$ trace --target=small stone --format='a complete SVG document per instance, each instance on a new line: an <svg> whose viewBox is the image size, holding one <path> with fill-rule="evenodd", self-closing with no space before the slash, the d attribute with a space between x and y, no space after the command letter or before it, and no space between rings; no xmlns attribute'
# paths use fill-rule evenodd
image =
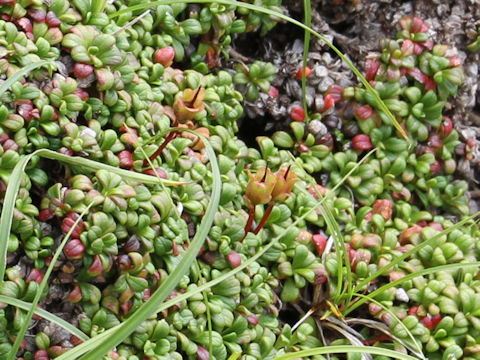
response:
<svg viewBox="0 0 480 360"><path fill-rule="evenodd" d="M402 288L398 288L395 293L395 296L396 300L401 301L407 303L410 301L409 297L406 291Z"/></svg>

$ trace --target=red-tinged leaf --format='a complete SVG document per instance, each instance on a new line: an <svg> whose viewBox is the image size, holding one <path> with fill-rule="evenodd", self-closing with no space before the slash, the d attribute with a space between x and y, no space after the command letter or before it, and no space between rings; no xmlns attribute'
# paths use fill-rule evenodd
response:
<svg viewBox="0 0 480 360"><path fill-rule="evenodd" d="M306 67L301 66L303 67L300 67L295 75L295 78L300 79L302 79L303 72L304 73L306 78L307 78L311 75L312 71L310 67L306 66Z"/></svg>
<svg viewBox="0 0 480 360"><path fill-rule="evenodd" d="M19 19L18 19L14 22L26 33L32 33L33 29L32 23L31 22L28 18L24 17Z"/></svg>
<svg viewBox="0 0 480 360"><path fill-rule="evenodd" d="M242 264L242 260L239 254L234 250L232 250L226 257L227 260L233 269L241 265Z"/></svg>
<svg viewBox="0 0 480 360"><path fill-rule="evenodd" d="M449 64L450 68L451 67L461 66L462 64L462 63L459 57L455 56L453 56L448 58L450 63Z"/></svg>
<svg viewBox="0 0 480 360"><path fill-rule="evenodd" d="M392 216L393 212L393 204L392 200L388 199L379 199L374 202L373 207L373 213L376 214L380 214L384 219L386 221L390 220Z"/></svg>
<svg viewBox="0 0 480 360"><path fill-rule="evenodd" d="M380 67L380 63L377 60L368 58L365 62L365 78L369 81L373 80L377 74L378 68Z"/></svg>
<svg viewBox="0 0 480 360"><path fill-rule="evenodd" d="M290 117L295 121L305 121L305 112L302 107L298 106L293 106L291 109L290 113Z"/></svg>
<svg viewBox="0 0 480 360"><path fill-rule="evenodd" d="M335 102L335 104L344 100L343 95L344 87L334 84L330 86L327 91L327 94L332 95Z"/></svg>
<svg viewBox="0 0 480 360"><path fill-rule="evenodd" d="M439 161L437 160L436 159L434 163L430 165L430 170L432 173L436 173L436 172L440 171L441 167L441 165Z"/></svg>
<svg viewBox="0 0 480 360"><path fill-rule="evenodd" d="M35 268L33 268L28 276L27 275L26 281L27 283L31 281L34 281L38 283L39 285L43 280L43 273L39 270Z"/></svg>
<svg viewBox="0 0 480 360"><path fill-rule="evenodd" d="M82 258L85 251L85 247L83 243L78 239L72 239L68 241L63 250L66 256L71 259L80 259Z"/></svg>
<svg viewBox="0 0 480 360"><path fill-rule="evenodd" d="M44 22L46 18L46 12L42 9L29 9L27 12L27 16L29 16L33 21L38 22Z"/></svg>
<svg viewBox="0 0 480 360"><path fill-rule="evenodd" d="M164 67L168 67L172 65L175 57L175 51L173 47L171 46L167 46L156 50L153 56L153 60L155 63L159 63L163 65Z"/></svg>
<svg viewBox="0 0 480 360"><path fill-rule="evenodd" d="M74 66L73 71L73 73L76 78L80 78L82 79L87 78L92 75L94 71L94 67L91 65L77 62Z"/></svg>
<svg viewBox="0 0 480 360"><path fill-rule="evenodd" d="M128 150L124 150L117 153L117 157L118 157L120 161L119 164L121 168L130 169L133 167L133 158L132 153Z"/></svg>
<svg viewBox="0 0 480 360"><path fill-rule="evenodd" d="M268 95L273 98L278 98L279 92L277 88L273 86L271 86L269 90Z"/></svg>
<svg viewBox="0 0 480 360"><path fill-rule="evenodd" d="M352 140L352 146L355 150L359 151L363 151L372 149L373 147L371 140L369 136L365 134L361 134L354 136Z"/></svg>
<svg viewBox="0 0 480 360"><path fill-rule="evenodd" d="M416 67L417 68L408 69L406 73L416 80L423 84L425 83L425 80L426 76L420 69Z"/></svg>
<svg viewBox="0 0 480 360"><path fill-rule="evenodd" d="M453 122L450 117L446 116L444 116L438 132L441 137L444 138L446 137L452 132L453 128Z"/></svg>
<svg viewBox="0 0 480 360"><path fill-rule="evenodd" d="M312 238L312 240L317 250L318 255L322 255L326 247L327 239L326 237L321 234L314 234Z"/></svg>
<svg viewBox="0 0 480 360"><path fill-rule="evenodd" d="M429 90L436 90L436 84L433 78L428 76L425 76L424 89L425 92Z"/></svg>
<svg viewBox="0 0 480 360"><path fill-rule="evenodd" d="M369 118L373 115L373 110L370 105L362 105L364 106L360 106L355 109L355 115L361 120L365 120Z"/></svg>
<svg viewBox="0 0 480 360"><path fill-rule="evenodd" d="M426 25L422 19L416 16L414 17L413 17L411 26L410 31L412 33L426 32L429 28L428 25Z"/></svg>
<svg viewBox="0 0 480 360"><path fill-rule="evenodd" d="M46 15L46 16L45 20L49 27L57 27L61 25L62 23L62 22L53 11L49 11Z"/></svg>
<svg viewBox="0 0 480 360"><path fill-rule="evenodd" d="M323 112L327 111L332 108L335 104L335 98L333 94L327 94L324 98L324 105L322 109L319 111Z"/></svg>

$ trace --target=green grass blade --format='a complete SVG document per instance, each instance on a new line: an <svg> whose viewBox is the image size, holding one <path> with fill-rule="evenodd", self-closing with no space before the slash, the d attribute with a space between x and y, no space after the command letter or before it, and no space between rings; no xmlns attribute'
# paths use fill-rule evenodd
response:
<svg viewBox="0 0 480 360"><path fill-rule="evenodd" d="M3 202L3 206L0 218L0 283L4 282L4 278L6 267L6 260L8 243L11 227L13 220L13 213L15 206L16 199L20 186L22 176L25 168L34 154L21 158L11 173L9 181Z"/></svg>
<svg viewBox="0 0 480 360"><path fill-rule="evenodd" d="M391 311L388 307L384 305L380 302L372 298L368 295L366 295L358 293L354 293L353 295L359 298L367 298L367 301L370 301L375 304L379 306L385 311L392 316L401 327L405 330L409 337L416 346L418 348L414 350L418 352L417 356L418 356L422 359L426 359L424 355L423 354L421 343L418 342L410 331L402 321L395 315L393 311ZM412 350L414 349L409 349Z"/></svg>
<svg viewBox="0 0 480 360"><path fill-rule="evenodd" d="M368 353L374 355L380 355L402 360L418 360L417 358L407 355L397 351L377 347L363 346L339 345L335 346L331 346L319 347L311 349L294 352L290 353L274 358L274 360L284 360L297 359L306 357L310 356L332 354L343 353L347 354L362 353Z"/></svg>
<svg viewBox="0 0 480 360"><path fill-rule="evenodd" d="M38 290L35 295L30 308L24 320L23 325L17 334L13 345L8 357L9 360L14 360L22 341L24 338L27 330L30 325L30 322L33 316L35 308L37 307L39 301L44 290L47 285L49 277L65 245L78 224L86 213L88 213L90 209L93 204L90 204L80 215L75 221L70 229L56 250L48 267ZM22 165L17 163L16 167L20 165L20 168Z"/></svg>
<svg viewBox="0 0 480 360"><path fill-rule="evenodd" d="M212 321L209 303L208 296L204 290L203 294L203 300L206 307L207 328L209 333L209 346L208 350L211 355L213 352L213 345L212 341L213 337L212 332L213 331L212 326ZM151 170L155 173L156 177L160 177L159 176L151 160L146 153L142 146L139 146L140 150L147 161ZM171 204L172 209L174 209L176 217L180 219L180 215L177 208L174 204L173 199L169 196L169 200ZM197 259L195 259L194 265L197 273L201 275L200 267ZM163 182L161 185L163 190L166 190ZM187 242L190 246L190 241L188 238ZM174 131L174 129L170 128L169 131ZM196 282L200 279L194 279ZM128 127L125 123L124 126Z"/></svg>
<svg viewBox="0 0 480 360"><path fill-rule="evenodd" d="M251 4L245 3L240 1L226 0L196 0L192 1L188 0L162 0L158 1L148 2L130 6L125 9L115 12L109 15L110 18L114 18L126 13L137 10L141 10L155 6L182 3L214 3L242 7L254 11L273 16L296 25L320 39L336 53L349 67L352 71L360 80L367 90L372 94L381 110L386 114L399 133L411 144L411 139L409 139L405 131L400 125L383 101L362 74L348 58L336 47L330 42L325 37L304 24L283 14L270 9Z"/></svg>
<svg viewBox="0 0 480 360"><path fill-rule="evenodd" d="M110 350L119 344L128 336L147 318L156 312L157 309L176 286L183 276L188 272L207 236L217 210L220 198L222 185L220 172L214 151L207 139L200 135L192 131L195 134L200 137L205 144L210 161L213 177L213 182L210 201L199 227L188 249L185 253L182 260L182 264L171 274L167 278L146 303L141 306L135 313L119 326L112 336L101 342L97 341L94 338L84 343L93 342L97 343L95 348L80 358L83 360L98 360ZM67 353L67 358L72 359L71 354ZM57 359L61 360L61 357Z"/></svg>
<svg viewBox="0 0 480 360"><path fill-rule="evenodd" d="M94 171L101 170L101 169L116 173L126 179L152 185L162 183L169 186L174 186L183 185L183 182L174 181L163 179L153 176L135 172L115 167L95 161L80 157L75 157L69 156L47 149L42 149L37 151L37 155L46 158L62 162L72 166L77 166Z"/></svg>
<svg viewBox="0 0 480 360"><path fill-rule="evenodd" d="M339 281L337 285L337 293L333 300L335 304L339 305L338 301L343 293L352 294L352 273L351 269L349 256L345 246L345 242L342 233L338 224L332 212L328 207L322 206L321 210L330 233L334 239L334 245L337 257L339 272L337 275L341 280L343 276L339 273L343 273L343 269L341 257L343 253L343 263L345 267L346 271L345 277L345 281Z"/></svg>
<svg viewBox="0 0 480 360"><path fill-rule="evenodd" d="M310 39L311 35L309 31L304 30L304 39L303 62L303 69L306 69L307 63L310 44ZM311 0L304 0L304 15L305 25L311 29ZM306 97L306 71L303 71L301 80L302 90L302 96L303 108L306 115L308 109Z"/></svg>
<svg viewBox="0 0 480 360"><path fill-rule="evenodd" d="M22 77L30 72L35 69L43 66L49 64L54 65L56 64L52 61L48 60L43 60L27 65L16 72L4 82L2 84L0 87L0 96L7 90L17 81L19 81Z"/></svg>
<svg viewBox="0 0 480 360"><path fill-rule="evenodd" d="M327 226L335 241L335 246L338 265L337 282L337 293L335 297L335 302L338 306L341 301L341 291L347 291L348 298L351 299L353 292L352 274L348 255L340 228L332 213L327 207L320 206L322 213L326 215L325 218ZM377 149L375 148L370 151L342 178L340 182L333 187L330 191L330 193L334 193L358 167L364 163ZM310 186L311 184L322 204L329 195L329 192L324 196L322 196L315 186L316 182L314 178L301 169L304 178L308 179ZM345 266L347 271L346 275L347 281L344 288L341 284L344 284L343 277L343 266ZM309 196L311 195L304 187L296 187L305 194ZM290 152L290 157L295 161L295 157Z"/></svg>
<svg viewBox="0 0 480 360"><path fill-rule="evenodd" d="M176 297L161 304L156 308L154 312L157 313L170 307L212 287L242 271L262 256L273 246L287 233L288 229L286 229L273 239L253 256L239 266L222 275L217 278L199 286L195 289L182 294L178 294ZM112 328L90 340L83 343L57 358L55 360L72 360L96 347L98 343L100 343L117 332L119 328L123 326L123 323ZM295 226L302 221L312 212L319 208L324 201L323 198L311 209L294 221L291 226Z"/></svg>
<svg viewBox="0 0 480 360"><path fill-rule="evenodd" d="M392 282L390 282L380 287L366 296L365 298L361 298L343 311L344 316L350 313L368 301L378 295L382 293L390 288L400 285L404 282L420 276L431 274L442 271L452 270L456 270L460 268L476 267L480 267L480 262L475 262L471 263L465 263L449 264L425 269L409 274L402 278Z"/></svg>
<svg viewBox="0 0 480 360"><path fill-rule="evenodd" d="M59 326L66 330L73 335L84 341L89 339L89 337L77 328L68 322L61 318L43 309L36 307L34 310L34 314L39 316ZM3 295L0 295L0 302L10 305L14 306L23 310L29 311L32 307L32 304L18 299Z"/></svg>
<svg viewBox="0 0 480 360"><path fill-rule="evenodd" d="M479 212L462 220L456 224L446 229L429 239L425 241L418 244L407 252L398 257L395 257L391 262L363 280L358 284L354 287L353 292L358 292L365 286L373 280L383 275L390 269L404 260L408 257L414 254L424 247L431 244L435 243L438 239L444 235L448 235L452 231L460 228L477 217L480 216L480 212ZM343 314L345 315L350 312L347 306L346 310L347 312Z"/></svg>

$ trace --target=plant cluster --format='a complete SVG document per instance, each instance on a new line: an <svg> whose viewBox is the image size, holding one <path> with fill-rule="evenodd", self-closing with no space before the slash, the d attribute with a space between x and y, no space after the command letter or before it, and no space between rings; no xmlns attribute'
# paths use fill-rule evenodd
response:
<svg viewBox="0 0 480 360"><path fill-rule="evenodd" d="M478 226L466 217L461 228L434 209L467 216L466 182L454 179L456 152L469 159L477 151L473 139L462 145L451 121L444 113L445 102L464 81L459 59L447 55L447 47L430 43L426 34L427 25L417 18L403 17L397 40L382 40L382 54L366 61L366 77L377 95L362 87L330 86L321 112L309 115L294 110L290 131L257 138L258 148L250 148L236 135L245 104L264 93L275 99L279 92L270 85L276 71L273 64L257 61L226 70L219 67L229 59L229 46L238 34L257 31L265 35L279 18L250 8L215 2L192 6L184 3L146 5L139 1L56 0L48 1L0 1L0 66L4 75L0 87L0 189L6 258L0 281L0 358L39 359L69 359L73 352L140 319L102 358L114 360L159 359L272 359L294 351L344 343L341 331L325 342L321 328L335 329L333 317L365 314L388 338L368 328L352 331L367 344L424 354L433 359L477 359L480 340L477 273L467 264L478 259ZM184 270L162 307L144 315L144 310L180 270ZM306 310L312 317L294 325L285 321L285 309ZM260 5L281 15L280 0L263 0ZM378 97L394 115L395 124L382 107ZM190 257L204 231L203 246ZM68 326L53 313L67 313ZM443 271L430 271L435 266L444 266ZM59 326L71 332L58 334ZM37 318L39 314L58 326ZM313 178L327 179L318 185ZM307 76L307 67L297 77Z"/></svg>

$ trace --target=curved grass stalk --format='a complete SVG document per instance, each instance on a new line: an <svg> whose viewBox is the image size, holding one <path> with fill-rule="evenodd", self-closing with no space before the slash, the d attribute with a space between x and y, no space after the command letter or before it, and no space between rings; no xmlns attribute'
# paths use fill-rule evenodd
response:
<svg viewBox="0 0 480 360"><path fill-rule="evenodd" d="M205 144L211 165L213 177L213 182L210 201L199 227L187 251L184 253L181 266L178 266L174 272L170 274L158 289L153 294L148 301L144 304L122 324L112 329L116 329L113 334L102 341L96 340L98 337L89 340L79 346L86 344L95 346L90 352L81 357L82 360L98 360L110 350L122 342L128 336L146 319L156 312L158 308L175 287L184 275L188 272L207 236L217 210L220 199L222 183L219 167L215 156L215 152L206 138L190 130L184 130L192 133L198 136ZM68 352L57 358L58 360L69 359L74 359L74 354Z"/></svg>
<svg viewBox="0 0 480 360"><path fill-rule="evenodd" d="M35 295L30 308L24 320L21 328L17 334L13 345L11 350L8 356L8 360L14 360L17 352L29 326L34 313L34 311L37 306L43 292L47 285L48 280L59 257L63 249L76 227L82 219L84 215L88 213L93 204L92 202L80 215L75 221L70 229L67 233L62 241L57 248L47 269L38 290Z"/></svg>
<svg viewBox="0 0 480 360"><path fill-rule="evenodd" d="M414 337L413 335L403 322L387 307L378 301L366 295L358 293L353 294L359 298L368 298L367 300L379 306L394 318L407 333L409 338L413 341L417 348L418 349L409 349L410 351L415 352L415 355L420 358L425 360L426 359L422 351L422 347ZM393 338L404 346L408 348L410 347L401 340L402 339L397 338L391 333L385 333ZM347 319L347 323L352 319ZM382 324L386 326L383 322Z"/></svg>
<svg viewBox="0 0 480 360"><path fill-rule="evenodd" d="M337 293L334 298L337 305L342 301L342 291L347 293L347 298L351 299L354 291L353 286L351 269L348 255L340 228L330 209L322 206L322 212L325 216L325 220L328 228L333 236L338 265L337 282ZM340 182L331 189L331 193L334 193L358 167L364 163L377 149L375 148L370 151L342 178ZM316 193L322 203L329 195L323 196L319 193L315 186L316 182L314 178L301 169L303 173L304 177L308 178ZM343 261L347 270L347 279L346 284L343 280L343 265L342 261ZM301 192L311 195L304 188L298 187ZM293 154L289 153L293 160L294 159ZM343 260L342 257L342 251L343 253Z"/></svg>
<svg viewBox="0 0 480 360"><path fill-rule="evenodd" d="M467 263L451 264L443 265L426 269L409 274L402 278L392 282L390 282L380 287L363 298L360 299L350 306L346 307L343 313L346 315L350 313L362 305L376 296L389 289L398 285L400 285L404 282L415 278L421 276L430 274L441 271L450 270L455 270L461 268L476 267L480 267L480 262L474 262L472 263Z"/></svg>
<svg viewBox="0 0 480 360"><path fill-rule="evenodd" d="M374 355L380 355L402 360L419 360L416 358L402 353L397 351L375 347L367 346L336 345L338 346L329 346L321 347L289 353L281 356L275 357L274 360L288 360L302 358L310 356L320 355L335 354L341 354L368 353Z"/></svg>
<svg viewBox="0 0 480 360"><path fill-rule="evenodd" d="M55 66L54 62L50 60L43 60L33 63L32 63L22 68L16 72L11 76L4 82L1 84L0 89L0 95L1 95L12 86L15 82L20 80L23 76L32 71L36 69L45 65L50 65Z"/></svg>
<svg viewBox="0 0 480 360"><path fill-rule="evenodd" d="M68 322L61 318L45 310L38 307L34 307L34 314L39 316L61 327L73 335L84 341L89 339L89 337L77 328ZM32 307L32 304L9 296L0 295L0 302L10 305L14 306L23 310L29 311Z"/></svg>
<svg viewBox="0 0 480 360"><path fill-rule="evenodd" d="M174 305L179 302L183 301L218 284L243 270L262 256L271 248L287 233L288 229L285 229L261 249L253 256L239 266L222 275L217 278L199 286L195 289L182 294L179 294L174 298L159 304L149 315L160 312ZM95 348L114 335L123 327L125 323L122 323L87 341L77 346L71 350L55 359L58 360L69 360L76 359L80 356ZM312 212L319 208L325 199L321 199L315 206L297 219L290 226L295 226L302 221ZM99 358L87 357L88 354L82 359L87 360L97 360ZM136 313L146 305L145 303L132 317L134 317Z"/></svg>
<svg viewBox="0 0 480 360"><path fill-rule="evenodd" d="M360 80L367 90L369 91L376 101L381 110L385 113L401 136L410 144L412 144L411 140L375 90L369 83L362 74L348 58L335 46L322 35L303 23L281 13L259 6L238 1L230 0L196 0L192 1L188 0L159 0L131 6L113 13L109 15L110 18L114 18L126 13L133 11L140 10L161 5L164 5L180 3L215 3L233 6L242 7L254 11L269 15L291 23L299 27L320 39L336 53L349 67L352 71Z"/></svg>
<svg viewBox="0 0 480 360"><path fill-rule="evenodd" d="M302 91L302 95L303 109L307 115L307 111L308 105L307 107L306 90L306 70L309 50L310 42L310 32L305 30L304 33L304 39L303 62L303 68L301 80ZM304 15L305 25L311 29L311 20L312 16L311 11L311 0L304 0Z"/></svg>
<svg viewBox="0 0 480 360"><path fill-rule="evenodd" d="M213 332L212 324L212 320L207 293L202 291L204 303L206 307L207 328L209 333L209 350L210 355L213 351L213 346L212 342L213 338L212 330ZM155 176L159 178L159 176L154 166L152 161L148 155L147 155L142 146L139 146L140 150L149 166L155 174ZM174 204L173 200L169 194L168 198L177 217L179 220L180 215L177 208ZM198 274L201 274L197 258L194 262L195 270ZM161 186L164 191L166 191L165 186L162 182ZM190 245L189 239L187 237L186 241ZM125 123L124 126L128 126ZM195 280L198 281L198 279Z"/></svg>
<svg viewBox="0 0 480 360"><path fill-rule="evenodd" d="M480 212L479 212L462 220L456 224L448 228L437 234L431 238L417 245L409 251L394 259L387 265L378 270L363 280L353 288L353 292L357 292L374 279L375 279L384 274L390 269L404 260L408 257L416 253L425 246L430 245L434 243L441 237L448 234L454 230L460 228L470 221L479 216L480 216ZM352 309L348 305L344 311L344 316L359 307L354 304ZM385 287L381 287L381 289Z"/></svg>
<svg viewBox="0 0 480 360"><path fill-rule="evenodd" d="M72 166L77 166L85 169L89 169L95 171L103 169L113 172L131 181L135 181L151 185L162 183L169 186L175 186L184 185L184 182L175 181L164 179L157 177L127 170L111 166L106 164L80 157L73 157L58 153L54 151L46 149L41 149L36 152L36 154L42 157L62 162Z"/></svg>

